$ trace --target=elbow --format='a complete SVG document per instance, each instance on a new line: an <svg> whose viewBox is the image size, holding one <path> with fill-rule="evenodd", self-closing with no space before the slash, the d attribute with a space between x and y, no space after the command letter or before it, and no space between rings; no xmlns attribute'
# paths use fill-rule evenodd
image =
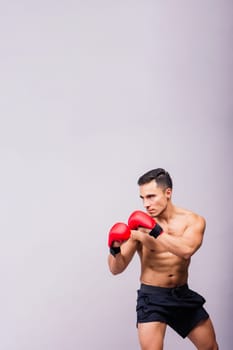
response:
<svg viewBox="0 0 233 350"><path fill-rule="evenodd" d="M121 273L122 271L111 269L110 270L111 274L113 275L117 275Z"/></svg>
<svg viewBox="0 0 233 350"><path fill-rule="evenodd" d="M189 260L194 253L195 252L191 249L190 248L186 249L183 253L183 257L185 260Z"/></svg>
<svg viewBox="0 0 233 350"><path fill-rule="evenodd" d="M125 270L125 267L121 267L120 269L120 267L116 267L110 266L109 269L112 275L117 275L121 273Z"/></svg>
<svg viewBox="0 0 233 350"><path fill-rule="evenodd" d="M200 247L200 243L199 245L186 247L183 254L183 258L186 260L189 260L199 248Z"/></svg>
<svg viewBox="0 0 233 350"><path fill-rule="evenodd" d="M123 273L124 268L123 268L119 266L115 266L115 264L109 264L109 269L111 274L113 275L117 275L121 273L122 271Z"/></svg>
<svg viewBox="0 0 233 350"><path fill-rule="evenodd" d="M192 255L190 254L184 254L183 257L185 260L189 260L190 259Z"/></svg>

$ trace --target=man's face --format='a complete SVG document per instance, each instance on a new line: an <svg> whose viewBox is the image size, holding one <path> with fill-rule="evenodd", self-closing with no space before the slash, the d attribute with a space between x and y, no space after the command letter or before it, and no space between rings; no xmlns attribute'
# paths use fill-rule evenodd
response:
<svg viewBox="0 0 233 350"><path fill-rule="evenodd" d="M168 201L171 197L171 190L170 188L164 189L163 188L158 186L156 182L153 179L152 181L146 184L142 185L140 185L140 197L143 201L143 204L149 215L153 217L155 217L159 215L166 209L168 202Z"/></svg>

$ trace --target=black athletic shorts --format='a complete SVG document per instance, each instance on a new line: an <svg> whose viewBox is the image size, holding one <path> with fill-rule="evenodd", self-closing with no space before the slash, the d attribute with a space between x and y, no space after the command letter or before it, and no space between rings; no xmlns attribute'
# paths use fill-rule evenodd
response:
<svg viewBox="0 0 233 350"><path fill-rule="evenodd" d="M185 338L194 327L202 320L208 319L209 316L203 306L205 299L200 295L190 289L187 284L179 287L171 288L165 288L141 284L141 286L137 293L138 294L136 312L137 310L137 324L140 323L153 322L157 321L165 323L175 330L181 337Z"/></svg>

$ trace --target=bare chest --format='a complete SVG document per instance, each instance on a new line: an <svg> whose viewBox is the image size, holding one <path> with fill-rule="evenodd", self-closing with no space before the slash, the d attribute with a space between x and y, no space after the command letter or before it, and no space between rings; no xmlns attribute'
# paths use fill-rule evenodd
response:
<svg viewBox="0 0 233 350"><path fill-rule="evenodd" d="M163 231L170 235L175 236L182 236L187 226L185 222L179 221L173 221L175 222L167 223L159 223L163 229Z"/></svg>

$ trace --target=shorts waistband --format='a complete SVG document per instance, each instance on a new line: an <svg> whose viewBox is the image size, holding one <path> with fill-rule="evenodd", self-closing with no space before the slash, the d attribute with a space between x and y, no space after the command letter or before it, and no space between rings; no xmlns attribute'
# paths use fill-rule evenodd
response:
<svg viewBox="0 0 233 350"><path fill-rule="evenodd" d="M173 291L177 292L179 291L183 291L189 288L187 283L183 285L179 286L171 287L162 287L158 286L148 285L142 283L140 286L140 291L146 293L156 293L160 291L169 292L173 292Z"/></svg>

